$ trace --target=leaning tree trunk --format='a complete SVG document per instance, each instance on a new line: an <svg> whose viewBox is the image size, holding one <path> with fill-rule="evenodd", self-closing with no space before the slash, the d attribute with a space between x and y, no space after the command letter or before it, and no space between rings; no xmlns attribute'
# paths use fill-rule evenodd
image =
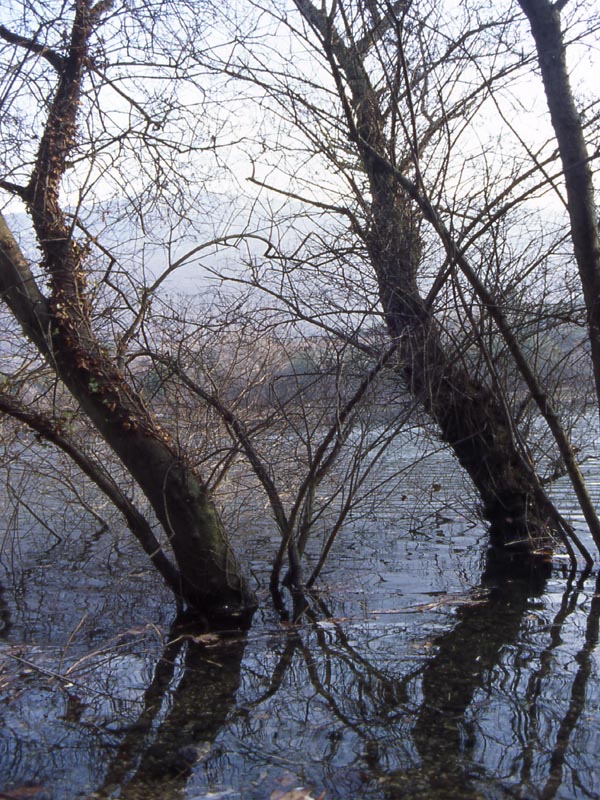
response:
<svg viewBox="0 0 600 800"><path fill-rule="evenodd" d="M75 144L83 77L89 63L89 38L110 4L88 0L77 0L67 56L41 51L58 73L58 81L29 183L22 187L3 185L20 196L28 209L42 256L42 267L48 280L49 296L43 294L4 219L0 218L0 293L22 328L144 492L162 526L176 560L179 576L179 595L191 609L213 617L244 615L255 607L254 597L248 590L206 486L180 453L166 430L156 421L95 335L92 322L93 310L86 288L87 248L77 242L59 203L60 186ZM39 52L38 44L17 36L16 45Z"/></svg>
<svg viewBox="0 0 600 800"><path fill-rule="evenodd" d="M481 498L484 514L491 524L492 543L503 546L516 543L515 550L531 550L548 540L549 521L556 518L556 511L541 489L537 475L520 452L513 436L513 427L501 402L481 380L471 375L444 347L439 328L419 291L418 272L421 265L421 244L419 229L422 212L404 192L392 170L383 168L393 147L386 135L385 117L358 48L351 43L346 45L328 17L309 0L296 0L296 6L319 35L342 101L350 140L354 143L369 184L370 196L366 229L363 234L371 265L378 281L379 297L390 335L401 342L402 361L399 371L408 388L438 425L443 439L452 449L469 475Z"/></svg>
<svg viewBox="0 0 600 800"><path fill-rule="evenodd" d="M565 3L552 3L547 0L518 0L528 19L535 43L551 120L555 133L563 169L573 249L578 268L587 313L590 345L599 412L600 408L600 228L595 200L592 170L584 136L581 116L577 110L571 88L561 25L560 8Z"/></svg>
<svg viewBox="0 0 600 800"><path fill-rule="evenodd" d="M39 290L27 263L5 222L0 215L0 294L27 335L80 404L82 409L144 492L165 532L177 564L178 593L189 608L211 617L221 617L250 612L255 606L255 601L245 582L229 544L215 507L204 484L179 453L166 431L155 421L142 402L95 340L91 328L74 318L64 293L60 303L49 301Z"/></svg>
<svg viewBox="0 0 600 800"><path fill-rule="evenodd" d="M518 550L534 548L547 536L549 503L535 504L540 492L538 479L515 444L512 424L502 403L482 381L471 375L458 359L453 359L442 342L439 326L419 292L417 279L421 250L417 213L398 192L391 178L371 169L367 159L366 165L370 172L372 196L370 225L365 237L369 256L377 277L381 304L390 335L401 342L398 371L410 392L418 399L439 428L442 438L452 449L478 491L485 516L491 524L492 543L500 545L511 543Z"/></svg>

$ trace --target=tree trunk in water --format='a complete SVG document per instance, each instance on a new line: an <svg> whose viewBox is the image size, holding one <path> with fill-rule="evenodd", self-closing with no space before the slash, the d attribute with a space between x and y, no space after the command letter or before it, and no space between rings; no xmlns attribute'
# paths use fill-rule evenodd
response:
<svg viewBox="0 0 600 800"><path fill-rule="evenodd" d="M74 300L64 288L51 302L40 291L25 259L4 220L0 214L0 293L25 332L79 403L90 420L111 447L147 497L166 534L177 564L180 582L179 595L189 608L211 618L248 616L256 606L254 596L249 590L230 547L218 514L206 487L180 454L166 431L157 423L109 357L98 344L84 314L85 306ZM77 255L76 245L67 237L63 237L60 261L69 276L80 272L77 264L70 263Z"/></svg>
<svg viewBox="0 0 600 800"><path fill-rule="evenodd" d="M49 297L41 293L27 262L4 220L0 215L0 291L11 312L67 389L146 495L168 539L177 564L180 582L179 594L190 609L212 618L248 615L256 605L244 581L206 486L177 450L176 444L151 414L106 349L101 346L93 327L93 307L86 286L87 247L74 240L72 223L67 220L60 203L61 184L76 142L83 79L89 66L89 41L110 5L83 0L76 0L71 31L65 56L51 59L58 78L28 185L13 188L27 207L42 256L42 266L48 279ZM35 50L35 43L17 36L16 45Z"/></svg>
<svg viewBox="0 0 600 800"><path fill-rule="evenodd" d="M536 475L514 442L512 426L502 403L483 382L474 377L445 348L440 335L440 328L419 292L418 275L421 264L420 211L406 195L391 171L381 168L395 150L395 143L388 138L385 114L364 63L362 50L350 41L347 45L333 26L333 17L327 15L310 0L295 0L298 10L319 35L333 75L346 117L349 139L354 143L369 184L370 194L366 224L362 234L378 284L380 300L389 334L401 342L399 372L409 389L439 427L443 440L451 447L479 493L485 516L490 522L492 543L504 547L510 544L515 552L530 551L549 541L549 520L554 507L541 490Z"/></svg>
<svg viewBox="0 0 600 800"><path fill-rule="evenodd" d="M421 256L417 214L397 192L385 176L372 176L373 193L371 225L366 237L367 248L378 280L380 297L388 329L392 338L401 340L399 373L410 391L415 396L438 426L443 440L451 447L462 467L466 470L479 494L486 519L491 523L492 544L502 546L510 545L516 551L531 550L548 541L548 523L547 508L536 507L535 497L540 493L536 476L519 451L514 440L511 423L501 402L484 383L470 375L460 361L452 359L442 343L438 326L419 292L416 278Z"/></svg>

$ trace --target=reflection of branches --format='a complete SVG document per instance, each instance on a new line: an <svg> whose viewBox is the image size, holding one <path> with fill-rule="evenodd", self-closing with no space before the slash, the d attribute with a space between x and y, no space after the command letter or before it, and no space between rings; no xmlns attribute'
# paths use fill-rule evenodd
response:
<svg viewBox="0 0 600 800"><path fill-rule="evenodd" d="M476 797L478 792L467 774L465 748L469 746L466 717L474 709L473 700L477 689L487 689L487 678L502 662L504 653L517 642L531 592L541 589L528 583L503 580L487 571L483 582L492 584L489 601L459 608L457 625L431 643L436 649L435 655L400 675L388 673L353 646L344 628L344 620L336 620L324 603L307 594L303 618L311 624L289 628L285 648L272 672L266 691L260 692L250 706L256 708L274 696L283 685L285 676L299 688L309 686L333 720L339 721L341 730L351 731L361 744L370 775L379 774L390 787L390 797L398 797L397 784L409 797L415 781L431 790L431 797L451 796L459 783L464 797ZM410 764L416 758L410 742L416 746L421 763L417 769L407 771L404 765L398 773L389 771L389 759L399 759L403 751ZM336 746L321 759L325 767L336 755ZM292 672L299 659L304 671L302 676ZM330 742L338 741L332 733Z"/></svg>
<svg viewBox="0 0 600 800"><path fill-rule="evenodd" d="M582 589L588 573L584 572L578 581L576 587L572 590L573 574L571 573L563 595L559 610L555 616L550 628L550 642L540 656L540 667L532 673L529 679L526 692L530 714L532 720L536 719L536 711L537 701L542 695L542 688L543 682L550 674L555 653L562 642L562 629L569 616L577 609L577 600ZM522 782L529 781L533 757L533 747L540 741L532 729L528 734L523 754Z"/></svg>
<svg viewBox="0 0 600 800"><path fill-rule="evenodd" d="M440 789L445 780L450 785L459 780L463 786L473 783L466 771L465 757L469 749L475 746L476 711L472 723L467 720L474 712L474 696L481 688L489 692L488 681L499 667L506 673L503 655L511 643L517 641L525 614L530 606L532 587L528 582L501 579L491 592L489 603L459 609L459 622L453 630L435 640L437 654L424 669L422 686L423 700L413 736L423 762L423 771ZM573 590L571 579L563 596L560 607L550 626L550 641L539 657L540 667L531 673L512 733L522 744L521 786L533 786L540 781L532 779L530 772L534 757L533 747L540 742L533 732L538 728L538 700L542 698L542 683L550 674L557 648L561 644L565 623L577 609L577 600L586 578L584 573ZM563 784L563 771L571 737L584 708L587 683L591 673L591 656L598 642L600 614L599 581L590 607L584 645L574 659L580 664L572 683L570 701L566 712L560 721L549 765L549 776L540 796L553 799ZM509 671L511 697L521 669L515 658ZM474 785L467 796L480 796ZM524 742L521 730L523 725L526 732ZM543 588L538 585L535 594Z"/></svg>
<svg viewBox="0 0 600 800"><path fill-rule="evenodd" d="M178 659L184 643L183 638L177 638L167 643L156 666L152 681L144 692L142 713L120 744L115 757L109 767L104 782L105 789L121 784L133 770L149 745L149 741L155 720L159 713L175 673Z"/></svg>
<svg viewBox="0 0 600 800"><path fill-rule="evenodd" d="M538 720L542 680L548 676L566 623L573 617L582 583L570 584L553 619L549 623L550 641L541 654L537 671L530 666L524 630L537 633L537 618L528 622L537 603L531 601L544 589L544 575L518 581L494 574L489 563L481 584L490 587L487 601L459 607L454 626L429 643L434 654L406 670L386 670L353 643L357 633L348 635L344 619L336 619L326 604L312 594L305 595L304 624L284 627L282 637L260 645L261 654L279 649L276 661L267 671L262 660L256 673L249 658L245 682L256 683L254 697L235 702L245 638L216 640L213 635L177 636L167 645L144 697L142 714L120 744L102 791L107 794L119 785L127 797L151 784L156 792L181 790L194 763L196 779L212 780L213 770L225 776L232 765L213 743L227 721L240 725L242 748L253 749L263 736L274 748L287 746L273 736L272 730L286 727L297 713L302 730L318 725L322 708L326 709L328 746L318 754L323 771L335 768L334 760L345 758L342 732L347 731L356 741L365 765L364 776L381 778L378 797L420 796L473 798L481 795L479 780L489 783L498 772L489 765L500 730L479 731L495 694L518 705L515 720L500 716L513 744L519 747L517 758L525 761L531 754L530 726ZM576 659L580 666L572 685L570 704L561 722L551 726L557 731L549 778L542 797L553 798L564 785L562 775L572 733L581 717L593 650L597 643L600 600L593 598L585 641ZM288 749L268 753L269 764L291 758ZM481 736L488 753L479 763L474 752ZM522 773L521 785L534 788L536 779ZM515 687L526 679L526 689L515 695ZM391 760L403 760L398 769L390 769ZM308 746L310 733L303 733L303 745ZM370 632L364 630L360 639L367 640ZM281 708L271 702L278 697Z"/></svg>
<svg viewBox="0 0 600 800"><path fill-rule="evenodd" d="M3 597L4 589L3 585L0 583L0 638L6 637L9 633L12 626L11 614L10 609Z"/></svg>
<svg viewBox="0 0 600 800"><path fill-rule="evenodd" d="M529 605L530 586L526 581L501 580L492 588L487 603L461 607L458 612L459 621L452 630L434 640L436 654L428 663L423 671L421 689L423 697L413 733L413 739L422 760L422 771L425 778L439 792L447 781L447 788L458 782L463 785L465 797L478 797L465 763L465 751L474 744L473 734L468 731L467 712L471 708L476 691L485 685L485 679L501 661L503 650L517 640L523 617Z"/></svg>
<svg viewBox="0 0 600 800"><path fill-rule="evenodd" d="M332 613L323 600L317 597L316 601L317 611L309 611L308 616L316 625L319 615L330 621L333 626L336 647L332 651L328 646L326 637L322 636L321 646L324 651L334 653L337 657L341 657L351 670L362 679L363 675L361 668L380 683L382 690L380 694L391 707L409 702L406 687L408 682L414 678L416 673L412 672L399 678L392 678L386 673L374 665L353 647L342 625L334 621ZM324 631L318 629L318 637Z"/></svg>
<svg viewBox="0 0 600 800"><path fill-rule="evenodd" d="M574 659L579 665L572 684L569 706L562 720L557 732L555 745L550 760L550 774L540 796L545 800L555 797L563 781L563 770L571 737L576 725L580 718L585 706L587 685L591 672L593 653L598 643L600 622L600 578L598 577L591 602L587 621L584 644Z"/></svg>
<svg viewBox="0 0 600 800"><path fill-rule="evenodd" d="M333 717L365 743L365 752L376 752L382 724L403 723L408 702L407 685L415 678L418 669L400 677L389 675L352 646L341 622L335 619L323 601L311 593L305 593L304 618L310 625L293 625L288 628L285 647L272 672L267 690L259 694L246 708L256 708L275 695L282 686L285 677L292 668L295 654L301 657L310 683L317 696L323 700Z"/></svg>
<svg viewBox="0 0 600 800"><path fill-rule="evenodd" d="M314 623L315 640L320 652L320 659L316 659L313 651L309 645L302 643L300 647L312 685L338 719L365 739L376 744L376 736L370 733L373 719L399 722L405 715L405 706L408 702L407 685L415 676L414 671L400 678L391 677L374 665L351 646L341 626L334 621L329 621L331 628L319 626L316 613L309 611L306 616ZM348 689L353 683L357 690L351 716L343 709L340 701L348 700ZM343 688L339 683L340 672L344 677ZM321 660L324 666L321 670L317 666Z"/></svg>

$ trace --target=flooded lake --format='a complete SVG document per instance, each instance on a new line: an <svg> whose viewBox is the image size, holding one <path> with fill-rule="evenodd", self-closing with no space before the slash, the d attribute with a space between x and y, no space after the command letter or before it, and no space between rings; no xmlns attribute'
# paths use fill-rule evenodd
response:
<svg viewBox="0 0 600 800"><path fill-rule="evenodd" d="M416 508L410 485L345 526L299 624L282 621L273 610L268 593L268 569L273 547L269 525L259 520L245 530L239 549L257 584L261 606L247 635L171 628L175 606L124 530L67 530L60 541L39 525L3 538L0 585L0 798L108 798L273 800L298 787L326 800L392 800L402 798L600 798L600 666L598 650L600 592L595 575L586 577L558 556L547 574L503 575L488 554L485 526L464 517L467 490L451 458L440 455L422 462L411 478L423 502ZM557 486L563 510L574 514L567 484ZM586 472L600 475L596 461L589 461Z"/></svg>

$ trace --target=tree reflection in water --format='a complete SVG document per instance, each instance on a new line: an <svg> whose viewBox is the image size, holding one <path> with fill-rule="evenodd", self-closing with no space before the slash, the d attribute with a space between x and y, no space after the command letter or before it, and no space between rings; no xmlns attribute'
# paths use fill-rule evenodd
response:
<svg viewBox="0 0 600 800"><path fill-rule="evenodd" d="M562 651L571 618L579 613L586 581L570 579L553 618L546 617L541 601L546 579L537 574L515 579L486 568L476 600L459 605L454 626L428 641L417 657L407 655L404 641L378 659L365 645L365 636L390 640L389 632L350 621L336 621L322 600L310 597L303 619L296 625L284 625L280 637L271 630L250 633L252 654L244 659L244 636L206 641L180 637L168 645L145 695L144 712L119 749L107 775L105 789L120 787L122 797L202 796L210 791L233 797L266 798L280 783L325 789L329 798L442 798L595 796L598 778L588 761L594 759L597 725L589 738L577 726L585 712L600 617L599 586L592 597L583 638L574 659ZM406 626L397 634L401 639L415 628ZM565 656L578 667L564 670Z"/></svg>
<svg viewBox="0 0 600 800"><path fill-rule="evenodd" d="M407 599L389 615L376 615L355 603L327 606L322 596L308 596L302 619L296 625L259 616L249 634L196 632L173 628L160 658L153 661L152 677L124 719L118 691L129 658L123 648L103 654L94 670L71 673L76 689L54 681L36 689L53 701L46 704L46 732L54 730L55 740L45 752L53 761L44 773L42 745L36 764L32 748L21 755L10 736L18 737L18 725L8 717L9 702L0 706L2 790L23 784L23 768L11 782L11 759L28 757L32 781L48 787L52 771L66 773L77 758L97 762L88 768L90 792L78 796L158 799L219 797L264 800L277 790L301 786L312 789L315 797L325 790L327 800L394 800L398 798L567 798L600 796L600 771L595 762L600 740L597 648L600 616L600 589L582 576L560 581L537 574L508 578L488 563L477 589L466 594L416 605ZM76 797L65 778L53 786L54 798ZM85 683L103 687L103 700L85 694ZM83 705L75 715L68 702L80 696ZM20 703L30 701L25 687Z"/></svg>
<svg viewBox="0 0 600 800"><path fill-rule="evenodd" d="M174 626L161 658L157 664L152 682L144 693L143 710L139 719L119 746L117 754L109 768L103 789L97 796L119 791L129 797L169 796L184 786L193 767L207 756L234 706L240 677L240 668L246 642L246 634L230 632L215 634L182 630ZM157 726L162 711L165 715Z"/></svg>

